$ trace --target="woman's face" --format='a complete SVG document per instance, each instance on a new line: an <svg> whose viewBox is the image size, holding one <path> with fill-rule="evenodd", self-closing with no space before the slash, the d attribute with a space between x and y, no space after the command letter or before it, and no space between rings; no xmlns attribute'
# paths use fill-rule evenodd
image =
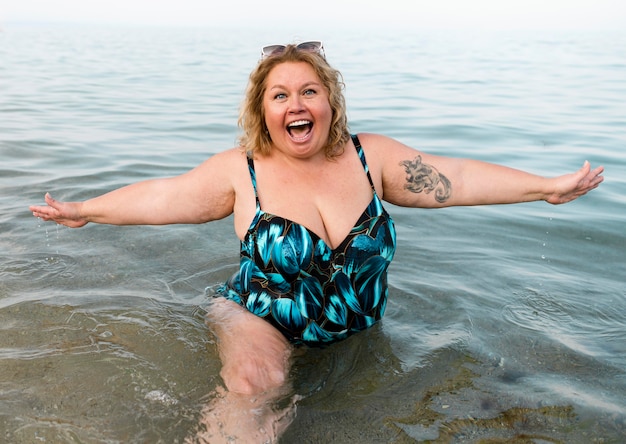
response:
<svg viewBox="0 0 626 444"><path fill-rule="evenodd" d="M265 115L265 122L271 138L274 148L300 158L306 158L322 151L327 143L332 116L332 112L327 91L312 67L307 62L285 62L274 67L270 72L266 80L266 88L263 100Z"/></svg>

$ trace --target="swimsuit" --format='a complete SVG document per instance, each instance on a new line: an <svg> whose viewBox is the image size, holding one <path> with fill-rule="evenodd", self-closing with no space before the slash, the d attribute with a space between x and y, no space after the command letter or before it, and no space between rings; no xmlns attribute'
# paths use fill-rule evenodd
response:
<svg viewBox="0 0 626 444"><path fill-rule="evenodd" d="M394 225L375 190L362 148L356 135L351 136L373 191L373 198L350 232L337 248L332 249L315 233L300 224L263 211L260 206L253 159L248 157L249 170L256 197L256 213L241 245L240 269L218 290L219 294L239 304L252 313L270 322L291 342L318 345L339 340L371 326L383 317L387 299L387 270L395 252L396 242Z"/></svg>

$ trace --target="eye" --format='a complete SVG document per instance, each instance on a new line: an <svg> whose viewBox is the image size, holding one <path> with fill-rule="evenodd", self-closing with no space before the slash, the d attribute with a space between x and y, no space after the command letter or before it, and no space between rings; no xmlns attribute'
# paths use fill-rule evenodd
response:
<svg viewBox="0 0 626 444"><path fill-rule="evenodd" d="M306 89L303 93L303 95L307 96L311 96L316 94L316 90L312 89Z"/></svg>
<svg viewBox="0 0 626 444"><path fill-rule="evenodd" d="M281 92L274 95L274 99L277 100L283 100L287 97L286 94Z"/></svg>

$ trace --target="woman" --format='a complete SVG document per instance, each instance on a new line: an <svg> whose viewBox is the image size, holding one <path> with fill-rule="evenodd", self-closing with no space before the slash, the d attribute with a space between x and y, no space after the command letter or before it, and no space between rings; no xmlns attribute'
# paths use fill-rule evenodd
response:
<svg viewBox="0 0 626 444"><path fill-rule="evenodd" d="M603 167L592 169L587 161L578 172L548 179L502 166L472 160L448 158L420 152L386 136L367 134L349 135L340 73L327 64L320 41L296 45L264 47L263 57L251 76L239 122L243 130L239 146L213 156L196 168L180 176L136 183L83 202L59 202L46 195L46 206L31 206L34 216L77 228L90 222L120 225L137 224L195 224L217 220L234 213L234 228L241 242L241 268L221 289L210 310L210 318L218 336L223 367L221 374L229 393L245 396L277 391L286 384L292 343L320 344L340 340L375 323L384 313L387 294L386 271L395 249L395 232L392 220L381 205L383 200L399 206L429 208L463 205L502 204L544 200L552 204L570 202L601 184Z"/></svg>

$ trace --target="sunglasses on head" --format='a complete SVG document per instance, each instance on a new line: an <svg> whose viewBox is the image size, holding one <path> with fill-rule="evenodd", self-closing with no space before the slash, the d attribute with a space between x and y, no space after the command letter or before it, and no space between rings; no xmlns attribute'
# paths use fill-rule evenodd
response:
<svg viewBox="0 0 626 444"><path fill-rule="evenodd" d="M321 55L325 57L322 41L308 41L296 45L296 49L302 51L316 53ZM279 45L271 45L263 47L261 54L262 59L275 55L279 55L283 53L287 47L287 45Z"/></svg>

